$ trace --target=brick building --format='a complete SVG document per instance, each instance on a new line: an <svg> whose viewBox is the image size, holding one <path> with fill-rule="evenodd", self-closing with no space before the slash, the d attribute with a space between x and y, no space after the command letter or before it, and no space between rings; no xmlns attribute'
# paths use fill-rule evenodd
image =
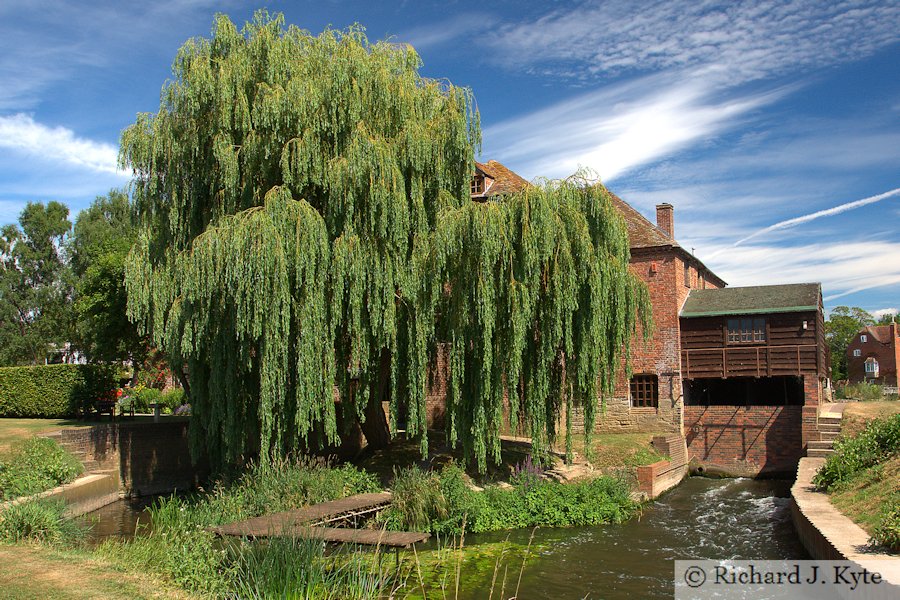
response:
<svg viewBox="0 0 900 600"><path fill-rule="evenodd" d="M676 241L673 205L657 205L655 225L614 193L610 198L626 223L631 249L630 268L649 286L655 328L649 341L636 340L632 352L632 378L627 380L623 369L612 398L605 398L606 411L595 424L598 431L677 433L686 437L690 458L699 465L747 475L792 470L810 442L819 439L816 424L826 367L821 289L818 284L726 288L726 283ZM473 201L483 202L522 189L528 182L498 162L477 163L470 190ZM432 368L428 399L429 425L439 426L444 419L447 364L441 354Z"/></svg>
<svg viewBox="0 0 900 600"><path fill-rule="evenodd" d="M847 347L848 380L852 383L868 382L893 387L898 387L898 364L900 364L900 327L896 322L888 325L869 326L859 331Z"/></svg>

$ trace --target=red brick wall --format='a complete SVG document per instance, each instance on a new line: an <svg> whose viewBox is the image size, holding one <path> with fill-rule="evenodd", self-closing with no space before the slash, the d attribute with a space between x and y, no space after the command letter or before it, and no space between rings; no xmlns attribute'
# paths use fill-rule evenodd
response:
<svg viewBox="0 0 900 600"><path fill-rule="evenodd" d="M892 324L890 328L890 338L892 342L887 344L880 342L869 332L857 333L848 346L847 353L848 378L851 383L858 383L865 380L865 362L867 358L873 357L879 362L879 376L874 382L885 385L898 386L898 371L897 367L900 362L900 332L897 324ZM857 357L853 356L854 350L860 350L861 355ZM867 342L861 342L861 335L867 335Z"/></svg>
<svg viewBox="0 0 900 600"><path fill-rule="evenodd" d="M734 474L751 476L763 473L784 472L793 471L803 453L803 444L801 426L804 406L751 406L747 407L727 406L686 406L685 411L685 431L689 454L692 460L708 468L713 467Z"/></svg>
<svg viewBox="0 0 900 600"><path fill-rule="evenodd" d="M187 435L188 423L184 421L154 423L113 423L62 431L61 443L68 449L84 453L86 460L97 460L102 468L118 469L123 486L128 493L135 495L149 495L193 488L208 475L208 467L202 462L197 465L192 464Z"/></svg>

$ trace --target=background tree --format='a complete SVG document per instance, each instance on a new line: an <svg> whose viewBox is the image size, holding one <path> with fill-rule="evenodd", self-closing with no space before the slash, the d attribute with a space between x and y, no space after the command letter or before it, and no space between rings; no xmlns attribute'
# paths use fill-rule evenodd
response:
<svg viewBox="0 0 900 600"><path fill-rule="evenodd" d="M68 207L53 200L46 204L29 202L20 214L19 226L12 224L4 226L0 232L0 324L0 365L42 364L53 346L59 347L72 339L73 321L71 316L72 280L63 251L71 225L68 219Z"/></svg>
<svg viewBox="0 0 900 600"><path fill-rule="evenodd" d="M149 339L139 334L136 326L127 317L127 296L124 281L125 259L136 237L137 229L133 223L128 195L120 190L111 190L108 195L99 197L77 217L70 245L71 267L77 279L75 309L77 317L77 332L80 345L91 360L110 361L132 361L137 370L146 357Z"/></svg>
<svg viewBox="0 0 900 600"><path fill-rule="evenodd" d="M371 445L383 445L390 438L381 402L407 410L407 431L427 444L425 401L427 363L436 349L435 322L451 345L450 435L482 469L488 455L497 459L505 389L513 419L524 419L539 444L554 437L562 403L583 402L589 424L599 382L608 388L647 299L645 288L629 273L627 236L602 187L567 183L537 188L500 203L474 204L468 198L474 151L481 137L471 92L419 75L420 61L412 47L369 42L359 28L313 36L261 13L240 32L225 16L216 20L212 39L194 39L180 48L157 115L142 115L123 134L120 161L134 170L133 194L143 228L125 266L130 312L177 363L187 362L191 378L192 435L218 465L252 454L275 455L317 440L336 441L339 425L359 421ZM341 410L336 413L333 385L340 390Z"/></svg>
<svg viewBox="0 0 900 600"><path fill-rule="evenodd" d="M850 342L863 327L876 324L874 317L863 309L856 307L838 306L831 310L828 319L825 324L826 338L831 353L832 373L832 379L836 381L847 379L847 361L846 352Z"/></svg>
<svg viewBox="0 0 900 600"><path fill-rule="evenodd" d="M880 325L888 325L894 322L900 322L897 313L883 313L875 324Z"/></svg>

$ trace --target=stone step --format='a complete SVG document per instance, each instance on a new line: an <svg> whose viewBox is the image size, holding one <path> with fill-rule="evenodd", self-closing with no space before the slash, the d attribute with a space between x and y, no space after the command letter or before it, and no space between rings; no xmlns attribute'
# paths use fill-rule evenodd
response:
<svg viewBox="0 0 900 600"><path fill-rule="evenodd" d="M807 457L814 458L827 458L835 452L831 449L817 449L809 448L807 451Z"/></svg>
<svg viewBox="0 0 900 600"><path fill-rule="evenodd" d="M840 431L842 425L838 424L823 423L819 422L817 425L818 429L823 430Z"/></svg>
<svg viewBox="0 0 900 600"><path fill-rule="evenodd" d="M833 444L831 440L810 440L808 443L808 448L811 449L823 450L827 449L829 450L833 448Z"/></svg>
<svg viewBox="0 0 900 600"><path fill-rule="evenodd" d="M820 440L827 441L832 441L838 438L841 432L838 431L820 431L819 434Z"/></svg>
<svg viewBox="0 0 900 600"><path fill-rule="evenodd" d="M843 417L819 416L818 421L819 425L828 424L840 425Z"/></svg>
<svg viewBox="0 0 900 600"><path fill-rule="evenodd" d="M88 461L81 461L84 467L85 472L88 473L97 471L100 467L100 462L93 460Z"/></svg>

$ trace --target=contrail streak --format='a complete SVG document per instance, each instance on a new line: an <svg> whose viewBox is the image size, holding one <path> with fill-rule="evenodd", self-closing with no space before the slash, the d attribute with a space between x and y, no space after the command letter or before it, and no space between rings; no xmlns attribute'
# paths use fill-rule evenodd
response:
<svg viewBox="0 0 900 600"><path fill-rule="evenodd" d="M900 194L900 188L896 188L887 192L851 202L798 217L782 221L757 231L748 236L737 241L732 245L735 247L749 240L773 231L791 228L807 222L821 218L835 215L867 205L872 204L891 197Z"/></svg>

